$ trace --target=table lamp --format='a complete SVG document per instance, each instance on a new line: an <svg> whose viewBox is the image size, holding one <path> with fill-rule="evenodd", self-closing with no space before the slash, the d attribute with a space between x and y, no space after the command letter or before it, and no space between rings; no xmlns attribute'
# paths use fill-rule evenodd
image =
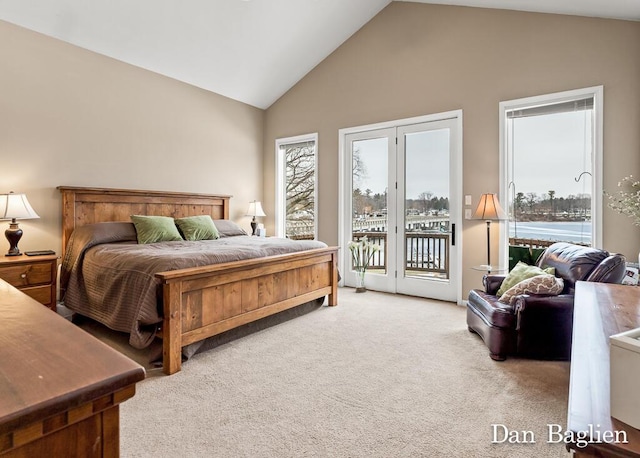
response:
<svg viewBox="0 0 640 458"><path fill-rule="evenodd" d="M481 195L478 205L471 219L478 219L485 220L487 225L487 268L491 269L490 244L490 229L491 221L498 220L503 220L507 218L500 204L496 194L490 193L486 193Z"/></svg>
<svg viewBox="0 0 640 458"><path fill-rule="evenodd" d="M251 226L252 228L252 235L256 235L256 231L257 227L256 217L265 217L266 215L263 210L260 201L255 201L250 202L248 210L246 216L252 216Z"/></svg>
<svg viewBox="0 0 640 458"><path fill-rule="evenodd" d="M23 232L18 225L17 219L34 219L39 217L29 203L25 194L16 194L12 192L6 194L0 194L0 220L11 220L9 228L5 231L5 235L10 245L9 251L4 256L19 256L21 253L18 247L18 243L22 236Z"/></svg>

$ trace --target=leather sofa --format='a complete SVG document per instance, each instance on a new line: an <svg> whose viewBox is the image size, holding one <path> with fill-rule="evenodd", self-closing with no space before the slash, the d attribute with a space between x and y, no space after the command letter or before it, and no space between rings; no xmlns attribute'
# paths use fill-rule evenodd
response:
<svg viewBox="0 0 640 458"><path fill-rule="evenodd" d="M551 359L566 360L570 359L575 285L576 281L590 281L608 283L620 283L625 275L626 265L624 256L593 248L558 242L547 248L535 263L540 268L555 267L555 276L564 279L564 288L560 295L519 295L509 304L502 303L496 294L506 275L485 275L483 281L485 290L473 289L469 295L467 309L467 321L468 329L482 337L489 350L490 358L501 362L509 355L538 359Z"/></svg>

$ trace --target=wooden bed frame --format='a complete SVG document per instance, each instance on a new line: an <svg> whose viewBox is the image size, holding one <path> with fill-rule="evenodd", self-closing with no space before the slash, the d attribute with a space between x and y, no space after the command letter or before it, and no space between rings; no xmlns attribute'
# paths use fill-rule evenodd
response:
<svg viewBox="0 0 640 458"><path fill-rule="evenodd" d="M159 335L163 340L163 372L172 374L181 370L181 350L183 346L199 341L239 326L328 295L328 305L337 306L337 246L294 253L157 273L162 284L164 319ZM119 189L58 186L62 196L63 257L70 237L75 227L99 222L130 221L131 214L181 217L208 214L214 219L228 219L230 196Z"/></svg>

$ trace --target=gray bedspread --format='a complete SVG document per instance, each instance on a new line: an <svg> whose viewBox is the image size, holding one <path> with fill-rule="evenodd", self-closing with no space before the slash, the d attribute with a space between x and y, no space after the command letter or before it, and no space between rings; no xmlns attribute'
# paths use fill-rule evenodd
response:
<svg viewBox="0 0 640 458"><path fill-rule="evenodd" d="M67 248L61 272L61 287L64 291L64 305L73 311L93 319L115 330L130 333L130 345L139 348L147 347L154 339L158 324L162 322L161 291L159 280L154 275L159 272L249 259L326 247L324 243L316 241L297 241L279 238L265 238L243 235L221 238L217 240L164 242L141 245L136 242L135 231L131 223L102 223L80 227L75 230Z"/></svg>

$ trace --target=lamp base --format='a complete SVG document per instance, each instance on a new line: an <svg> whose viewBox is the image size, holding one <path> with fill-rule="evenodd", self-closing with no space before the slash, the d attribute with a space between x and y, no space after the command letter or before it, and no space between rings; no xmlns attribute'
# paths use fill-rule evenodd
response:
<svg viewBox="0 0 640 458"><path fill-rule="evenodd" d="M491 221L487 219L486 223L487 229L487 265L491 266L491 257L490 253L491 241L490 231Z"/></svg>
<svg viewBox="0 0 640 458"><path fill-rule="evenodd" d="M18 247L18 243L21 238L24 232L18 227L18 223L13 219L9 228L5 231L5 235L10 245L9 251L4 256L18 256L22 254Z"/></svg>
<svg viewBox="0 0 640 458"><path fill-rule="evenodd" d="M257 223L254 218L251 222L252 234L252 236L255 236L257 231Z"/></svg>

